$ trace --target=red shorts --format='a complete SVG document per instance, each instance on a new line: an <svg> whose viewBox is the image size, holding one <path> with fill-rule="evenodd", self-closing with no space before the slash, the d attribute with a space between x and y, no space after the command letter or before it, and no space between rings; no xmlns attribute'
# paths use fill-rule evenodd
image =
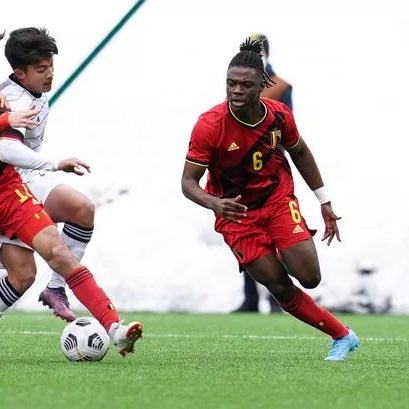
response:
<svg viewBox="0 0 409 409"><path fill-rule="evenodd" d="M312 237L311 233L307 226L305 221L301 215L297 198L294 196L287 196L280 200L267 204L262 208L247 211L247 216L238 223L231 222L220 216L216 216L215 230L223 235L225 241L229 246L240 263L245 264L253 261L268 254L288 248L297 243L308 239Z"/></svg>
<svg viewBox="0 0 409 409"><path fill-rule="evenodd" d="M15 168L9 165L3 169L0 175L0 229L2 233L9 238L18 238L25 243L31 246L32 240L37 233L46 227L53 225L52 220L44 210L42 204L37 201L26 185L23 184L21 179Z"/></svg>

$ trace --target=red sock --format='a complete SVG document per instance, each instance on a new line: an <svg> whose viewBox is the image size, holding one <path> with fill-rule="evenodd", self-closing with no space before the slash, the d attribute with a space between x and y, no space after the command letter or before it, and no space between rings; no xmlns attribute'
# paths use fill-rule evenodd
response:
<svg viewBox="0 0 409 409"><path fill-rule="evenodd" d="M108 332L112 324L121 321L110 299L105 293L97 284L91 272L86 267L82 266L71 272L65 279L69 287L73 292L77 298L91 313L101 324L105 329Z"/></svg>
<svg viewBox="0 0 409 409"><path fill-rule="evenodd" d="M297 287L295 287L295 294L292 300L286 303L280 303L281 307L286 311L298 319L314 327L336 339L343 337L349 333L348 328L346 327L339 321L330 312L316 304L312 298Z"/></svg>

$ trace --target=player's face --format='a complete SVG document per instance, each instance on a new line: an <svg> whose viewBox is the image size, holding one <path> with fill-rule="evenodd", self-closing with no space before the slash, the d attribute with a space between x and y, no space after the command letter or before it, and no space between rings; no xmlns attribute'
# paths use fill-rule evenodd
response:
<svg viewBox="0 0 409 409"><path fill-rule="evenodd" d="M254 68L234 66L228 69L226 84L227 98L233 111L240 112L245 112L249 109L259 104L260 94L263 88L262 78L259 72Z"/></svg>
<svg viewBox="0 0 409 409"><path fill-rule="evenodd" d="M50 91L52 87L53 76L54 74L53 58L42 60L35 64L27 66L26 70L20 69L15 69L14 72L16 76L25 88L32 92L40 94Z"/></svg>

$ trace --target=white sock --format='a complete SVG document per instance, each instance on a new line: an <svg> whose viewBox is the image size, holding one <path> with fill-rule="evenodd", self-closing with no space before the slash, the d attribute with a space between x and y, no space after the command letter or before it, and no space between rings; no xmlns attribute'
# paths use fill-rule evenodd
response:
<svg viewBox="0 0 409 409"><path fill-rule="evenodd" d="M52 274L50 280L47 285L48 288L56 288L65 287L66 283L63 277L57 273L53 271L52 270Z"/></svg>
<svg viewBox="0 0 409 409"><path fill-rule="evenodd" d="M72 223L67 222L64 225L61 235L65 243L70 251L77 260L80 262L85 252L85 250L87 245L91 239L93 231L93 227L89 228L85 227ZM65 287L66 283L63 277L57 273L53 271L50 281L46 287L53 288Z"/></svg>
<svg viewBox="0 0 409 409"><path fill-rule="evenodd" d="M8 276L4 277L0 280L0 313L4 312L5 311L15 303L21 296L14 288L10 283L7 277Z"/></svg>
<svg viewBox="0 0 409 409"><path fill-rule="evenodd" d="M108 335L110 336L111 340L113 340L115 332L120 327L121 323L119 322L114 322L110 327L108 331Z"/></svg>

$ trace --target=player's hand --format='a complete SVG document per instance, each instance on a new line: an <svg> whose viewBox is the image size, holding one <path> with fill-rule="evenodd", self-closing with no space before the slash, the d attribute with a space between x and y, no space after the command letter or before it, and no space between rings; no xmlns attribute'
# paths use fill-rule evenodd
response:
<svg viewBox="0 0 409 409"><path fill-rule="evenodd" d="M58 170L60 170L69 173L74 173L81 176L85 174L86 170L89 174L91 171L90 165L89 165L85 162L76 158L68 158L70 159L61 160L58 165Z"/></svg>
<svg viewBox="0 0 409 409"><path fill-rule="evenodd" d="M327 244L329 247L335 235L339 242L341 241L340 236L339 229L338 231L337 221L341 219L341 217L336 216L331 207L331 203L329 202L321 205L321 211L322 215L325 225L325 231L323 236L322 241L324 241L328 239Z"/></svg>
<svg viewBox="0 0 409 409"><path fill-rule="evenodd" d="M9 114L8 121L11 127L16 128L29 128L37 125L37 122L33 119L32 118L39 113L39 109L33 107L29 107L31 108L25 111L10 112Z"/></svg>
<svg viewBox="0 0 409 409"><path fill-rule="evenodd" d="M239 203L241 199L241 195L236 196L238 197L232 198L215 198L215 201L211 209L218 215L223 217L227 220L240 223L240 219L246 217L247 206Z"/></svg>
<svg viewBox="0 0 409 409"><path fill-rule="evenodd" d="M10 110L9 104L8 103L4 95L0 94L0 113L2 113Z"/></svg>

